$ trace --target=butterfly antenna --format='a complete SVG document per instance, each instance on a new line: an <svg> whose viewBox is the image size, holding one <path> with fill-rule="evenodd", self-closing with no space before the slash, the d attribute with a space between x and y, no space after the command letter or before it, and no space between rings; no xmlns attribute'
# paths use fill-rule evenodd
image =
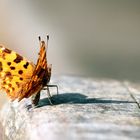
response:
<svg viewBox="0 0 140 140"><path fill-rule="evenodd" d="M38 40L39 38L39 42L41 42L41 37L39 35Z"/></svg>
<svg viewBox="0 0 140 140"><path fill-rule="evenodd" d="M47 47L48 47L49 35L47 35Z"/></svg>

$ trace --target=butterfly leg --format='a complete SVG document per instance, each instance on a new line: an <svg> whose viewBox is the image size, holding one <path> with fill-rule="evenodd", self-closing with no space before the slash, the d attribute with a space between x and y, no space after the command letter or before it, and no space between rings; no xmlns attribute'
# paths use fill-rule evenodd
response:
<svg viewBox="0 0 140 140"><path fill-rule="evenodd" d="M51 98L51 95L48 87L46 86L47 87L43 88L43 90L47 90L48 98L49 101L51 105L53 105L50 98Z"/></svg>
<svg viewBox="0 0 140 140"><path fill-rule="evenodd" d="M32 94L31 100L33 108L34 107L38 105L40 98L40 90L37 94L33 95Z"/></svg>
<svg viewBox="0 0 140 140"><path fill-rule="evenodd" d="M57 90L57 96L59 93L58 86L56 85L47 85L47 87L51 87L55 87ZM46 88L46 87L44 88L45 90Z"/></svg>
<svg viewBox="0 0 140 140"><path fill-rule="evenodd" d="M51 99L51 95L48 87L46 87L47 92L48 96L48 99L51 105L53 105L53 102L52 104L50 97Z"/></svg>

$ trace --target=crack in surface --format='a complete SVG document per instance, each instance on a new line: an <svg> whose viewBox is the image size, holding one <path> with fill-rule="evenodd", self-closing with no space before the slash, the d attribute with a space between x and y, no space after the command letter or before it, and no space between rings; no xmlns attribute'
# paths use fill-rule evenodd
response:
<svg viewBox="0 0 140 140"><path fill-rule="evenodd" d="M129 84L125 82L122 82L122 84L126 89L130 95L131 97L137 105L140 110L140 104L139 103L133 94L133 93L129 88L128 86Z"/></svg>

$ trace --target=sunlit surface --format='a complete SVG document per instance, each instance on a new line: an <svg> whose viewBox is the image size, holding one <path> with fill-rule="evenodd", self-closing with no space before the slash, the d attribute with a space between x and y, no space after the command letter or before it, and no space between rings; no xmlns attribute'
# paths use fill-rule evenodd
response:
<svg viewBox="0 0 140 140"><path fill-rule="evenodd" d="M9 101L8 100L5 93L1 91L0 92L0 110L5 103L5 102Z"/></svg>

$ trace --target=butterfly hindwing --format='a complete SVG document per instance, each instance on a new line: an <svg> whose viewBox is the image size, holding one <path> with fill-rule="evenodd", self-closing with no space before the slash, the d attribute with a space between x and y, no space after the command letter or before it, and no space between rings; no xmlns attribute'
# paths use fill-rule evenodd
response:
<svg viewBox="0 0 140 140"><path fill-rule="evenodd" d="M35 66L30 62L28 61L24 58L15 52L11 50L4 47L5 46L0 45L0 80L0 88L5 90L8 96L12 99L18 98L17 97L19 92L25 83L27 83L27 81L29 81L33 73L34 69Z"/></svg>

